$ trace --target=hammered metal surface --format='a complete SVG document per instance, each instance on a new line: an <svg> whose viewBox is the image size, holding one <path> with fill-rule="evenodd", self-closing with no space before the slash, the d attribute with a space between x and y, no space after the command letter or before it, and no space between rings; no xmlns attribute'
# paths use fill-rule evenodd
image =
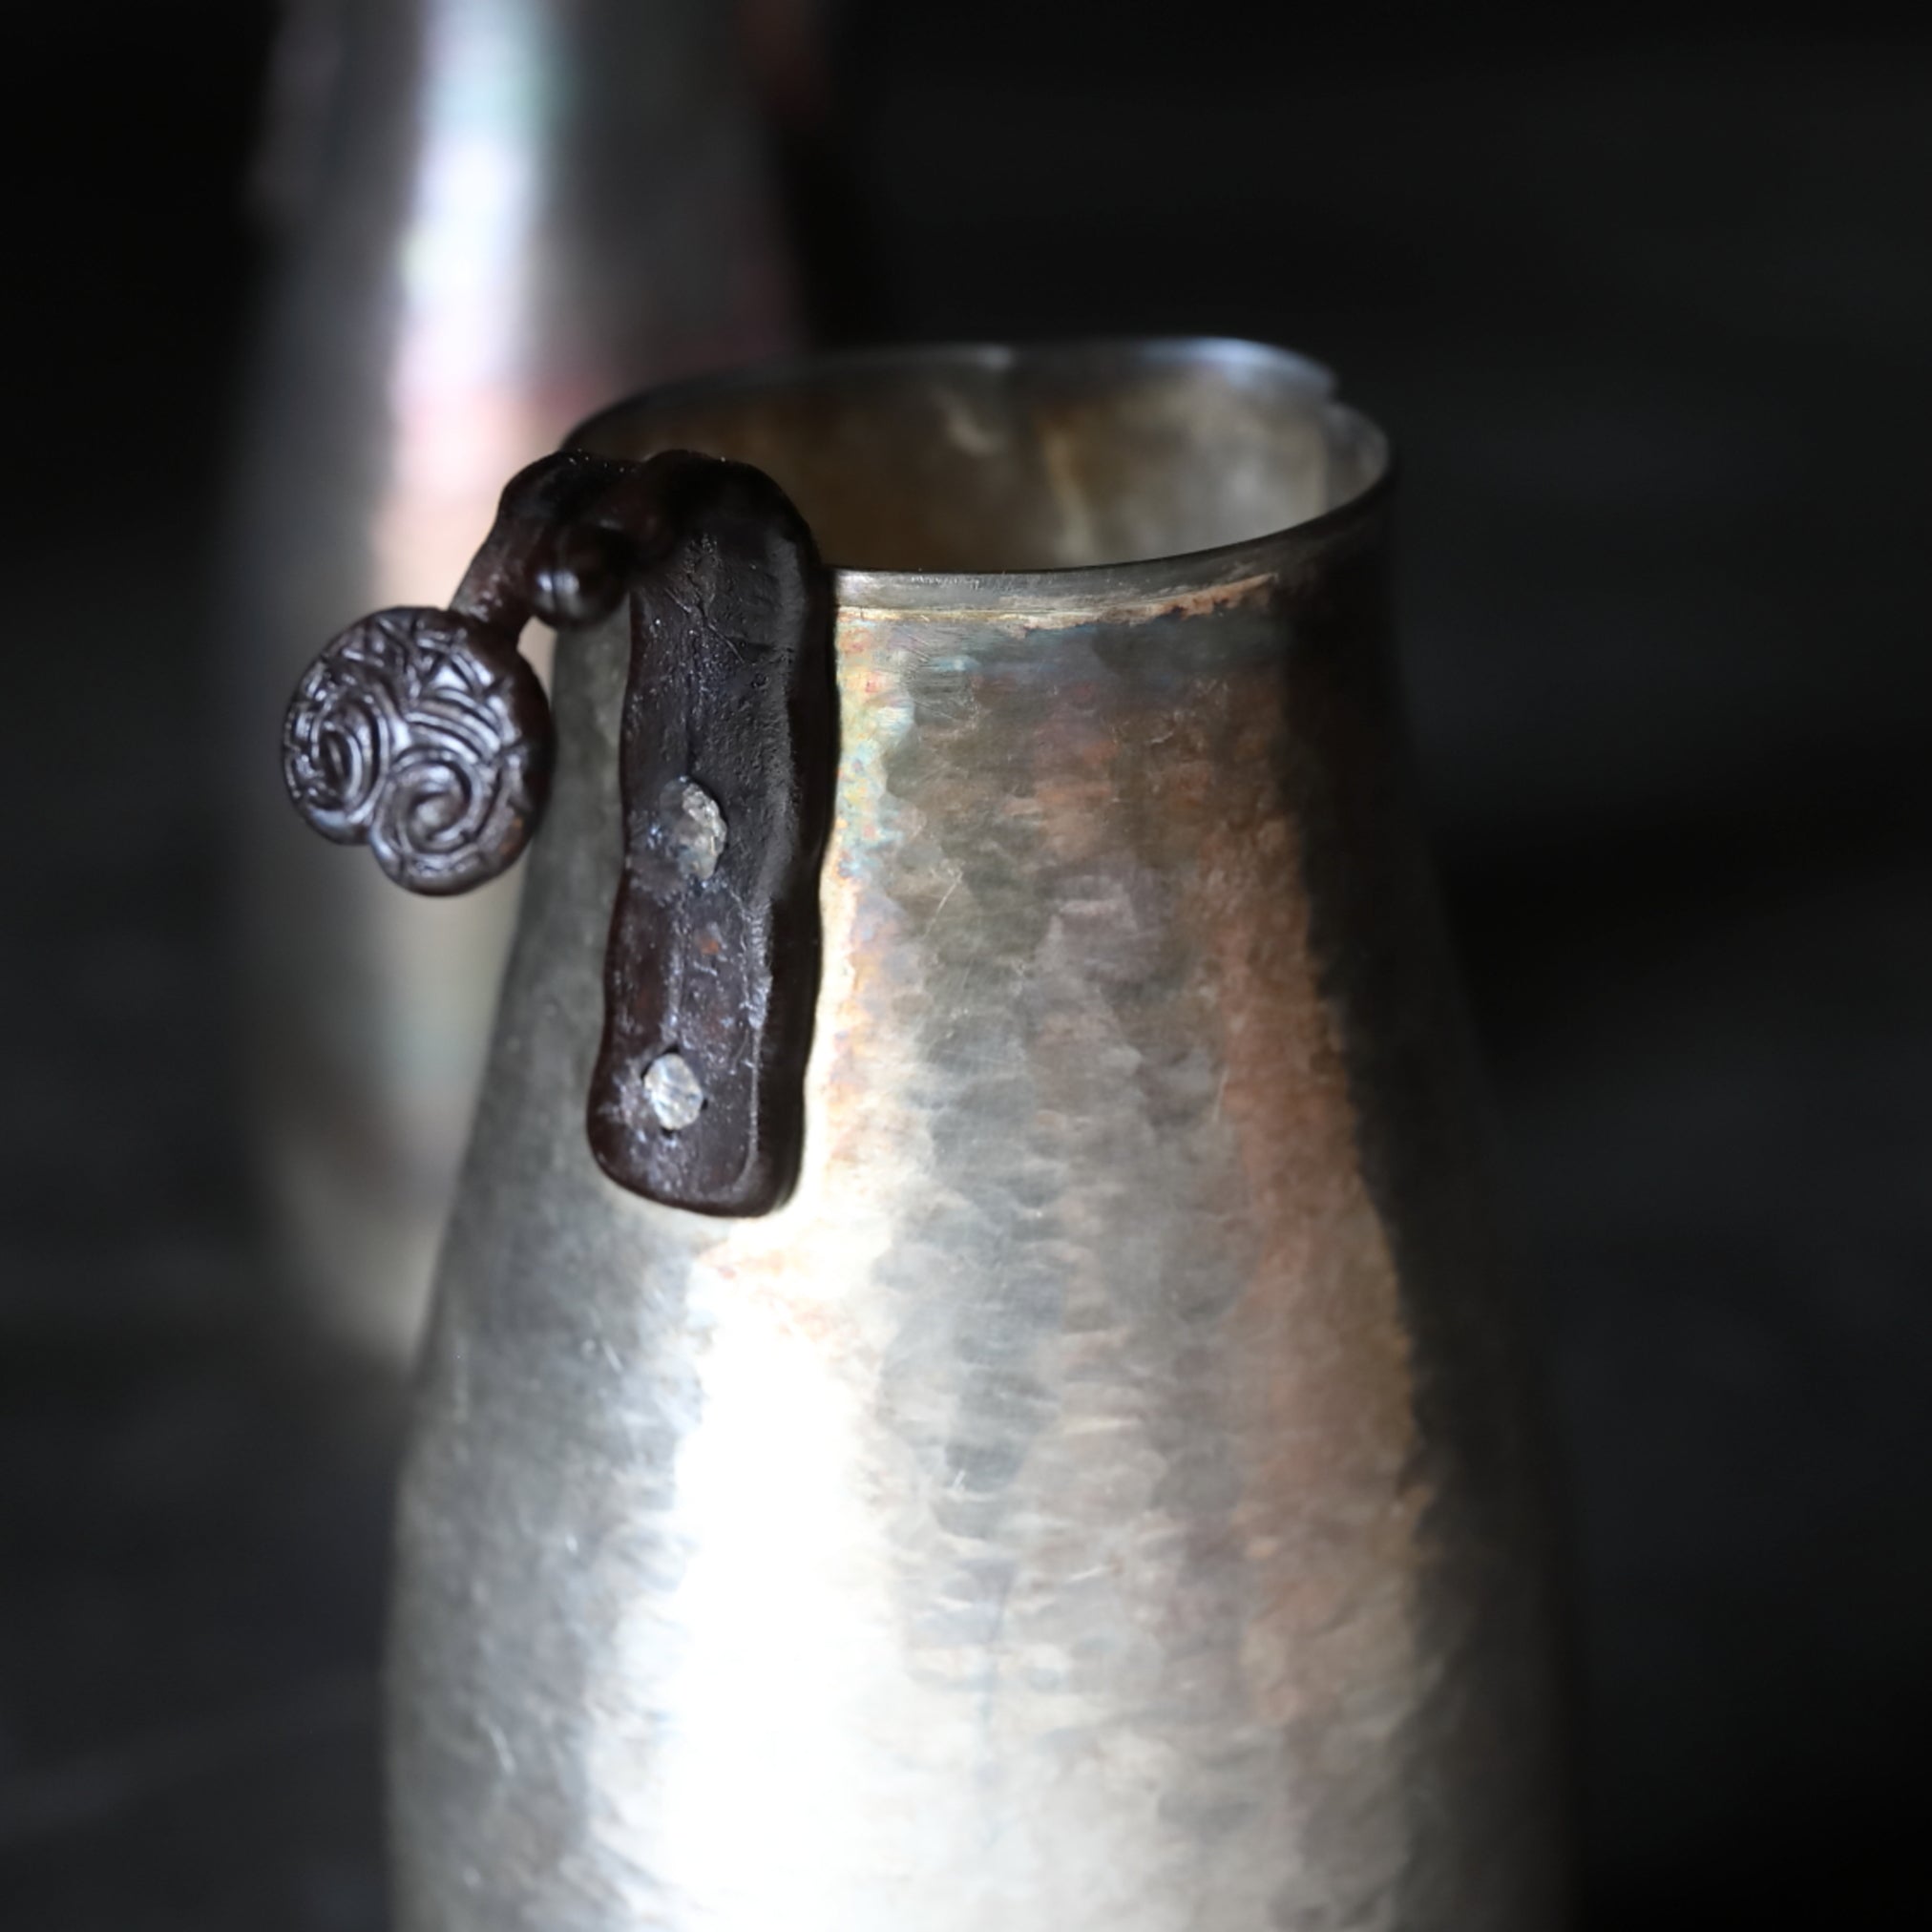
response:
<svg viewBox="0 0 1932 1932"><path fill-rule="evenodd" d="M1562 1834L1532 1467L1462 1101L1425 875L1403 802L1382 671L1381 493L1316 524L1189 563L979 584L840 574L842 756L823 895L825 956L799 1190L769 1218L721 1226L625 1196L601 1179L580 1139L578 1102L597 1045L600 921L620 850L615 759L627 639L613 625L565 639L555 685L560 763L441 1285L403 1503L390 1685L390 1772L399 1932L1544 1932L1561 1922Z"/></svg>

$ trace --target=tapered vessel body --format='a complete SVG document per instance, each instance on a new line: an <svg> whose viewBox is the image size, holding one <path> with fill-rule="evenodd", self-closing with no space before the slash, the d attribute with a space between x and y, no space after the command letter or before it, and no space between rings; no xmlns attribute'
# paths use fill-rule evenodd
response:
<svg viewBox="0 0 1932 1932"><path fill-rule="evenodd" d="M391 1800L401 1932L1546 1932L1562 1922L1562 1828L1534 1435L1470 1127L1456 1013L1397 745L1387 658L1384 446L1306 363L1231 344L879 356L664 393L598 418L582 440L627 456L680 444L759 462L791 493L841 571L835 579L842 737L801 1186L768 1218L709 1221L624 1195L597 1171L582 1129L620 844L615 750L627 643L622 620L563 638L556 675L558 787L536 848L476 1133L445 1255L403 1506L390 1682Z"/></svg>

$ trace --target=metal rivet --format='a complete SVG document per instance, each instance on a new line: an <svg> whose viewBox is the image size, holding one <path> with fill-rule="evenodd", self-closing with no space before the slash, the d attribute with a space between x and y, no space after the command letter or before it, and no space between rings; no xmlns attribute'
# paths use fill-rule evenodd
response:
<svg viewBox="0 0 1932 1932"><path fill-rule="evenodd" d="M662 821L665 838L682 876L699 883L712 876L725 847L728 832L723 813L714 799L702 788L687 780L679 780L665 789Z"/></svg>
<svg viewBox="0 0 1932 1932"><path fill-rule="evenodd" d="M654 1119L663 1130L675 1132L688 1127L696 1122L704 1105L704 1092L694 1071L681 1054L673 1050L661 1055L648 1068L642 1082L643 1099Z"/></svg>

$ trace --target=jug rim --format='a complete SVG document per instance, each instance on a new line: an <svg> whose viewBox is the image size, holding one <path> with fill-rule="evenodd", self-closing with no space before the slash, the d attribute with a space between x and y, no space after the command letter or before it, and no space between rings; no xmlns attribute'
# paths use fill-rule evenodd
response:
<svg viewBox="0 0 1932 1932"><path fill-rule="evenodd" d="M1267 375L1306 399L1365 452L1372 472L1361 488L1315 514L1226 542L1126 560L1014 569L932 570L832 564L834 598L842 614L900 611L943 614L1095 613L1157 605L1279 574L1300 554L1374 523L1396 487L1397 463L1389 436L1374 420L1339 398L1336 376L1326 365L1286 347L1245 338L1203 335L1054 337L1020 343L943 341L836 349L766 358L654 386L610 404L579 423L563 441L564 448L605 448L614 433L640 417L766 389L778 390L830 375L941 368L1004 373L1023 367L1073 361L1091 370L1184 363Z"/></svg>

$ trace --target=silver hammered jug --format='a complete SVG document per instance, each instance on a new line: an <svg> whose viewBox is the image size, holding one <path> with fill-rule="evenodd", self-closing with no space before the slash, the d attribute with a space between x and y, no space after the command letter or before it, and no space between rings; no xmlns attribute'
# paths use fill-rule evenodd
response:
<svg viewBox="0 0 1932 1932"><path fill-rule="evenodd" d="M615 1186L585 1145L584 1098L598 1050L603 953L623 850L618 762L630 628L623 609L564 632L555 660L555 789L532 852L478 1118L443 1257L402 1499L388 1699L393 1874L399 1932L1550 1932L1564 1921L1564 1824L1536 1442L1469 1121L1459 1026L1393 710L1384 556L1390 493L1385 444L1312 364L1251 345L1195 342L872 353L664 389L595 418L577 447L628 460L677 447L753 463L784 487L830 564L839 739L818 905L823 933L795 1188L773 1212L718 1220Z"/></svg>

